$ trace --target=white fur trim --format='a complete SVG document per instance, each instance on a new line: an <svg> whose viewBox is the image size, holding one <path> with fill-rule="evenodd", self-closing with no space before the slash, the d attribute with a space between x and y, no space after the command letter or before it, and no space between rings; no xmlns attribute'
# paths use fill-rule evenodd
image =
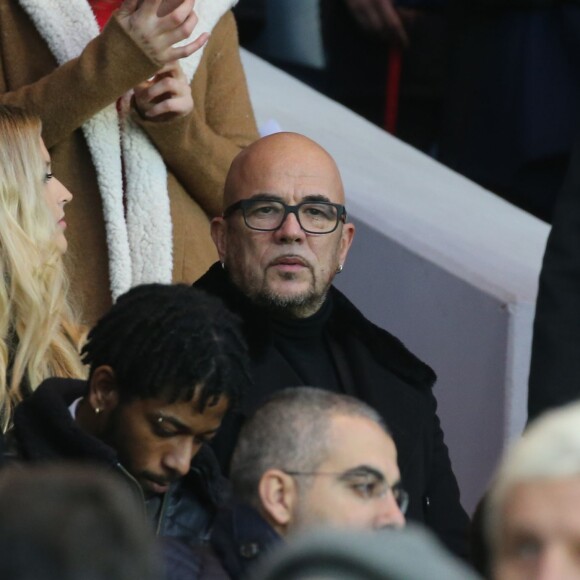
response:
<svg viewBox="0 0 580 580"><path fill-rule="evenodd" d="M134 285L153 281L168 283L172 280L172 229L165 163L142 129L127 116L120 125L115 103L113 103L87 121L82 127L93 161L102 198L109 257L109 270L111 291L114 299ZM98 25L87 0L18 0L28 14L58 62L62 64L80 55L89 41L99 34ZM195 8L199 21L189 41L205 32L211 32L223 14L235 4L238 0L197 0ZM203 53L203 49L179 61L189 81L193 79ZM121 154L125 164L127 217L125 221L123 199L123 182Z"/></svg>

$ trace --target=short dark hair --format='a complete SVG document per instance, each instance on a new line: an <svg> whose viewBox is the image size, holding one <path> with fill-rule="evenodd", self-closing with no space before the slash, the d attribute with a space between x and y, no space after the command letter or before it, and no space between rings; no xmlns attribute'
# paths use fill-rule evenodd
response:
<svg viewBox="0 0 580 580"><path fill-rule="evenodd" d="M161 565L154 548L154 539L142 510L125 484L113 474L98 468L61 465L8 467L0 475L0 578L15 580L76 580L80 578L95 580L154 580L160 577Z"/></svg>
<svg viewBox="0 0 580 580"><path fill-rule="evenodd" d="M379 414L365 403L352 397L311 387L296 387L282 390L268 399L242 427L232 458L230 476L235 495L238 499L259 508L259 482L266 470L275 468L297 471L315 471L326 458L329 452L329 432L333 418L337 416L349 416L362 417L374 422L388 433L383 421Z"/></svg>
<svg viewBox="0 0 580 580"><path fill-rule="evenodd" d="M107 365L114 369L120 401L125 402L137 399L162 398L170 403L198 398L198 405L201 411L222 395L228 398L231 406L235 405L243 392L250 384L247 349L238 318L228 311L220 300L200 290L184 285L147 284L135 287L120 297L108 313L102 317L88 335L88 340L82 351L84 362L90 365L91 373L99 366Z"/></svg>

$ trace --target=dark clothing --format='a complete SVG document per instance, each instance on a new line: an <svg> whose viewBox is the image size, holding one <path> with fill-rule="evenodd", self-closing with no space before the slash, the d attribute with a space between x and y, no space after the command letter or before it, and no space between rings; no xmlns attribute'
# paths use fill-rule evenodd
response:
<svg viewBox="0 0 580 580"><path fill-rule="evenodd" d="M332 312L332 300L328 298L318 312L306 319L296 319L284 320L271 318L272 334L275 347L286 360L300 378L301 384L308 385L324 384L327 389L338 393L343 392L337 370L333 363L330 346L324 335L324 329Z"/></svg>
<svg viewBox="0 0 580 580"><path fill-rule="evenodd" d="M546 221L551 221L555 200L562 186L579 119L577 104L580 98L580 4L566 0L453 0L453 42L447 104L438 159L450 167Z"/></svg>
<svg viewBox="0 0 580 580"><path fill-rule="evenodd" d="M211 537L211 549L207 546L192 546L182 540L173 538L164 539L161 546L166 567L166 580L220 580L225 577L234 580L249 578L248 571L254 566L257 560L274 547L281 543L282 539L254 509L244 504L237 504L219 509Z"/></svg>
<svg viewBox="0 0 580 580"><path fill-rule="evenodd" d="M578 321L580 314L580 139L579 135L572 157L569 169L554 214L553 225L546 248L541 272L534 327L529 385L528 418L532 420L544 411L577 400L580 396L580 325Z"/></svg>
<svg viewBox="0 0 580 580"><path fill-rule="evenodd" d="M86 382L68 379L49 379L41 384L35 392L17 407L14 416L14 427L7 437L6 456L9 460L19 460L36 463L47 462L76 462L99 465L119 473L131 487L149 515L154 521L156 533L161 536L179 536L191 542L207 542L216 509L227 501L228 493L227 481L222 477L211 448L202 447L194 460L189 474L173 484L168 492L161 497L155 497L146 502L140 485L119 462L114 449L81 429L73 419L68 407L72 402L86 393Z"/></svg>
<svg viewBox="0 0 580 580"><path fill-rule="evenodd" d="M459 490L453 473L436 410L436 402L431 390L436 378L433 370L408 351L398 339L366 319L344 295L332 286L329 295L333 308L324 329L324 338L329 346L342 390L366 402L379 412L390 429L397 447L402 481L410 495L409 518L427 523L455 553L464 554L468 519L459 501ZM268 396L284 388L306 384L277 347L271 319L266 311L255 306L230 283L226 274L217 263L194 285L222 298L227 306L242 318L244 330L249 346L254 384L253 390L247 393L239 412L226 418L214 446L222 466L227 466L243 419L255 411ZM326 389L324 384L315 385Z"/></svg>
<svg viewBox="0 0 580 580"><path fill-rule="evenodd" d="M193 545L180 538L166 538L161 539L161 550L165 567L165 580L226 580L230 578L211 549L208 545Z"/></svg>
<svg viewBox="0 0 580 580"><path fill-rule="evenodd" d="M448 53L448 25L445 0L404 0L395 2L397 8L414 9L416 13L413 20L403 20L403 26L409 39L409 46L399 53L397 48L382 35L372 34L361 26L344 0L320 0L321 27L326 63L323 82L319 90L381 127L385 127L386 113L396 118L395 134L401 139L430 154L439 135L442 99L445 88ZM395 54L401 57L400 84L396 81L397 73L389 74L391 59ZM387 111L387 101L396 109Z"/></svg>
<svg viewBox="0 0 580 580"><path fill-rule="evenodd" d="M211 539L212 548L233 580L247 577L248 570L255 565L256 561L273 548L279 545L283 540L259 514L256 510L246 504L237 504L231 507L220 509L216 518L215 525Z"/></svg>

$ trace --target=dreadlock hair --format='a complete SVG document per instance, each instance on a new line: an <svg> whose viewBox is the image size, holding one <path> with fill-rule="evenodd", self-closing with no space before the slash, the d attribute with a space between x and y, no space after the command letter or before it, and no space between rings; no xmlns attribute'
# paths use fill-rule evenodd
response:
<svg viewBox="0 0 580 580"><path fill-rule="evenodd" d="M137 399L162 398L169 403L192 400L195 396L200 413L224 394L229 400L230 406L234 406L250 383L247 348L238 318L228 311L220 300L190 286L177 285L148 284L135 287L120 297L116 303L91 331L82 352L84 362L90 365L90 376L98 366L107 365L114 369L119 398L122 403Z"/></svg>

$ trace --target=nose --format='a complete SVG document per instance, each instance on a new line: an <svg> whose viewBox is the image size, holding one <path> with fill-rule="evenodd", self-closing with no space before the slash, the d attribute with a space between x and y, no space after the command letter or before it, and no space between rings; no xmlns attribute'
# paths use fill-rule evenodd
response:
<svg viewBox="0 0 580 580"><path fill-rule="evenodd" d="M377 510L375 522L375 528L378 529L388 526L399 528L403 527L406 521L404 515L398 505L392 492L387 494L377 502Z"/></svg>
<svg viewBox="0 0 580 580"><path fill-rule="evenodd" d="M305 233L299 223L296 215L290 212L286 216L280 227L274 232L278 240L285 243L297 241L304 239Z"/></svg>
<svg viewBox="0 0 580 580"><path fill-rule="evenodd" d="M73 198L73 194L59 180L56 180L58 184L59 188L59 203L63 206L70 202ZM55 179L57 178L52 178Z"/></svg>
<svg viewBox="0 0 580 580"><path fill-rule="evenodd" d="M186 441L177 442L169 449L168 449L163 457L163 467L182 478L184 476L189 472L192 460L200 449L200 445L194 443L192 440Z"/></svg>

